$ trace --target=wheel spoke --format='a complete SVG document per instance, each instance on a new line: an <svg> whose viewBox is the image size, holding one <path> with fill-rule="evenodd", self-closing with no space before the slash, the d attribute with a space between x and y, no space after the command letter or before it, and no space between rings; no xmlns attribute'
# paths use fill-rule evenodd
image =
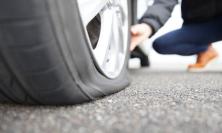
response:
<svg viewBox="0 0 222 133"><path fill-rule="evenodd" d="M87 25L101 10L107 5L108 1L109 0L78 0L79 8L81 14L82 20L84 24L84 26L88 26Z"/></svg>
<svg viewBox="0 0 222 133"><path fill-rule="evenodd" d="M120 25L120 21L122 20L118 19L117 14L114 13L113 15L113 19L111 27L113 28L111 28L110 41L109 46L106 53L107 53L104 58L104 60L102 66L107 69L108 69L109 72L109 68L111 70L110 68L117 68L115 67L119 65L119 55L121 52L123 40L121 27ZM108 53L110 52L110 49L112 49L112 54Z"/></svg>
<svg viewBox="0 0 222 133"><path fill-rule="evenodd" d="M97 60L99 65L103 65L104 61L105 61L107 56L108 56L108 52L109 52L113 43L112 36L112 21L109 20L110 19L112 20L113 16L113 12L110 10L107 11L102 13L101 14L102 19L101 17L102 21L103 20L102 29L101 34L100 39L96 48L93 52L94 52L96 58L97 56L99 60ZM103 27L105 27L105 29L104 28Z"/></svg>

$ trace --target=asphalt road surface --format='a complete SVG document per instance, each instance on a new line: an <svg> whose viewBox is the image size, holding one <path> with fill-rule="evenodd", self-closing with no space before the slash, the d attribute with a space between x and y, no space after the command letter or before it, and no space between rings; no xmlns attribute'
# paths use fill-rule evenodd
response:
<svg viewBox="0 0 222 133"><path fill-rule="evenodd" d="M195 73L154 71L147 69L141 69L139 70L134 70L130 72L132 83L130 86L123 91L113 95L87 104L64 107L48 107L40 106L36 107L13 105L0 105L0 133L138 133L190 133L222 133L222 73L218 72L206 73Z"/></svg>

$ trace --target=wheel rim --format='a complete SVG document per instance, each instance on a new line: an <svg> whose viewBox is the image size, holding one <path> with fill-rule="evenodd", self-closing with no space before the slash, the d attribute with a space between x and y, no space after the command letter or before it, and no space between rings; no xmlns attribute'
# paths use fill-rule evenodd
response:
<svg viewBox="0 0 222 133"><path fill-rule="evenodd" d="M91 54L93 58L97 68L102 73L109 78L116 78L121 72L124 66L127 53L128 37L128 4L127 0L98 0L94 1L90 0L77 0L81 17L88 43L90 47Z"/></svg>

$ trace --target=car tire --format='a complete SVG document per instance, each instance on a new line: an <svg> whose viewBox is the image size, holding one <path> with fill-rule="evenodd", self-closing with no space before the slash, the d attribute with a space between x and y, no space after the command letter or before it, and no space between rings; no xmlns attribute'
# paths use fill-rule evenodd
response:
<svg viewBox="0 0 222 133"><path fill-rule="evenodd" d="M129 54L128 50L129 32L128 32L130 16L126 14L125 18L127 18L127 30L121 32L128 35L127 36L126 48L124 48L124 58L119 61L123 62L122 67L118 67L118 74L112 69L113 74L108 74L103 70L102 70L94 56L90 41L92 41L87 34L81 14L80 7L78 1L72 0L20 0L18 1L10 0L0 2L0 70L0 102L9 102L23 104L52 105L69 105L82 103L115 93L125 88L129 83L127 71L127 63ZM106 10L112 10L112 3L108 3L106 6L111 6ZM105 43L114 43L111 39ZM131 5L128 1L127 4Z"/></svg>

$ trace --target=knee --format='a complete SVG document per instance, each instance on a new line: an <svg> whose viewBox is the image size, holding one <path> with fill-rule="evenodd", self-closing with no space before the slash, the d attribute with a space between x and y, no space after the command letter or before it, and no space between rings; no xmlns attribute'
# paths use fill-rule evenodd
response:
<svg viewBox="0 0 222 133"><path fill-rule="evenodd" d="M163 40L165 39L160 38L156 39L153 43L153 48L157 53L164 54L168 54L166 53L167 49L166 41Z"/></svg>

